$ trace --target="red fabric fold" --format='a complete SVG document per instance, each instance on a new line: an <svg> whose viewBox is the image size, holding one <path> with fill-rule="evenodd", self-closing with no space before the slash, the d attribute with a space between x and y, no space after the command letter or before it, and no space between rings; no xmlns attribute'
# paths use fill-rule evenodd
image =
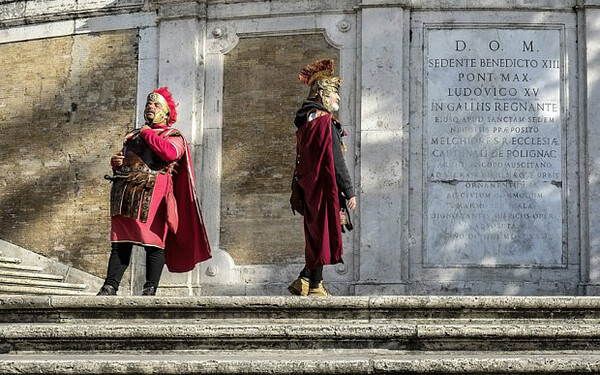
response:
<svg viewBox="0 0 600 375"><path fill-rule="evenodd" d="M306 206L304 217L306 266L310 269L329 264L334 264L342 262L343 247L342 242L339 212L340 211L337 185L335 179L335 171L332 147L331 120L331 113L319 117L299 128L297 132L297 140L299 157L296 171L300 177L298 182L303 189Z"/></svg>
<svg viewBox="0 0 600 375"><path fill-rule="evenodd" d="M177 169L173 176L173 194L175 198L178 221L176 233L169 231L165 243L165 255L167 268L172 272L186 272L192 270L196 264L211 258L211 252L194 183L194 177L189 147L185 138L181 136L184 145L185 153L178 163Z"/></svg>

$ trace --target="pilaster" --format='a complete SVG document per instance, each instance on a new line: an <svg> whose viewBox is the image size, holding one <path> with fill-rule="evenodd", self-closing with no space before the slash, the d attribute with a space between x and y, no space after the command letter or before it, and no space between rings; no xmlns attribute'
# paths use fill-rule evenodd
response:
<svg viewBox="0 0 600 375"><path fill-rule="evenodd" d="M158 43L158 87L168 86L179 106L177 107L178 117L175 127L182 132L188 141L195 174L200 179L202 175L202 152L203 124L202 120L204 88L204 53L206 21L206 6L195 1L188 1L162 5L158 7L159 22L157 39ZM197 293L194 290L199 288L197 270L185 273L177 274L168 272L165 267L161 283L161 288L165 289L169 288L168 294L192 295ZM200 200L202 191L198 191Z"/></svg>
<svg viewBox="0 0 600 375"><path fill-rule="evenodd" d="M403 201L402 197L403 175L403 151L405 115L404 100L404 36L406 29L403 8L387 7L385 8L363 8L360 13L362 27L360 45L360 88L357 92L357 102L361 104L358 116L360 120L360 181L361 187L359 196L360 228L360 257L359 278L356 288L356 294L374 293L373 283L391 292L402 292L402 250L403 246L402 219Z"/></svg>
<svg viewBox="0 0 600 375"><path fill-rule="evenodd" d="M600 176L600 109L597 104L600 100L600 43L600 9L594 8L585 9L583 18L585 34L584 39L584 58L585 72L581 73L582 81L588 83L582 85L583 89L582 99L585 103L582 124L582 137L588 141L582 143L582 149L581 153L584 165L587 169L586 179L581 182L588 194L582 194L583 200L581 209L582 221L582 269L581 276L582 282L585 286L585 295L600 295L600 233L597 229L600 225Z"/></svg>

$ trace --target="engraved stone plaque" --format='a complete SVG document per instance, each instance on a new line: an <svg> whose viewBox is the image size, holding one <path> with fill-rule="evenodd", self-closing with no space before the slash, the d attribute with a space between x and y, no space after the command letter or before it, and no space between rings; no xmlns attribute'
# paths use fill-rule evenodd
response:
<svg viewBox="0 0 600 375"><path fill-rule="evenodd" d="M549 28L517 28L430 27L426 29L424 69L425 74L424 119L425 248L423 262L425 267L466 266L516 266L561 267L566 261L563 253L562 196L562 150L563 60L561 50L562 30Z"/></svg>

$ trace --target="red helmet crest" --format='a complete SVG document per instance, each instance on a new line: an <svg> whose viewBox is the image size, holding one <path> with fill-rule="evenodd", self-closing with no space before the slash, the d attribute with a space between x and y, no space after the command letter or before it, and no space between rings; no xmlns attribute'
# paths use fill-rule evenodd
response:
<svg viewBox="0 0 600 375"><path fill-rule="evenodd" d="M163 97L167 102L168 107L169 105L169 117L167 122L169 126L170 125L176 122L177 118L177 113L176 108L179 104L175 103L169 90L168 87L164 86L166 87L161 87L153 91L153 92L157 93Z"/></svg>

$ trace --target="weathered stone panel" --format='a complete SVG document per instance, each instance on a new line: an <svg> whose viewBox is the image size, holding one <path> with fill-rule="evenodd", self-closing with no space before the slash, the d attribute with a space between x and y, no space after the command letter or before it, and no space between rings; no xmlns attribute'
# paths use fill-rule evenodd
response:
<svg viewBox="0 0 600 375"><path fill-rule="evenodd" d="M110 171L109 158L120 146L122 136L135 122L137 75L138 38L135 30L73 36L29 41L0 45L0 64L3 68L2 88L0 92L0 161L0 238L99 276L104 276L109 250L109 228L108 197L110 185L102 177Z"/></svg>
<svg viewBox="0 0 600 375"><path fill-rule="evenodd" d="M319 58L332 57L339 64L339 51L328 43L322 34L242 38L234 49L225 56L223 102L221 213L221 247L229 252L237 264L262 264L285 263L291 260L303 262L304 239L301 215L292 216L289 206L290 183L295 161L295 127L293 123L294 114L308 93L308 88L298 80L298 73L303 66Z"/></svg>

